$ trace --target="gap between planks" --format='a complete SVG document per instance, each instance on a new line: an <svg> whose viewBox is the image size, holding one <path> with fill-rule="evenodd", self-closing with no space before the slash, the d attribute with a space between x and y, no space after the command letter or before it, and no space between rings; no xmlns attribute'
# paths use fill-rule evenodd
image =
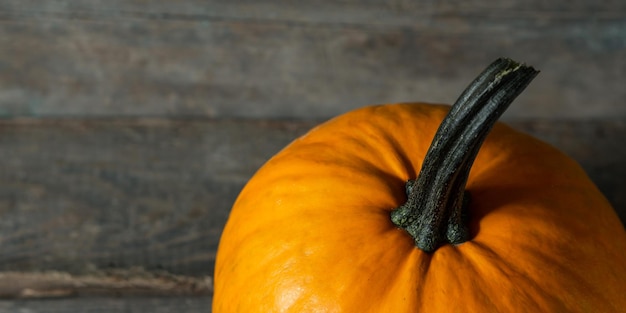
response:
<svg viewBox="0 0 626 313"><path fill-rule="evenodd" d="M165 272L146 271L138 267L133 268L99 271L84 275L74 275L67 273L55 271L37 272L0 272L0 299L34 299L94 296L105 297L118 296L165 297L210 296L213 290L213 280L210 276L198 277L192 277L172 274Z"/></svg>

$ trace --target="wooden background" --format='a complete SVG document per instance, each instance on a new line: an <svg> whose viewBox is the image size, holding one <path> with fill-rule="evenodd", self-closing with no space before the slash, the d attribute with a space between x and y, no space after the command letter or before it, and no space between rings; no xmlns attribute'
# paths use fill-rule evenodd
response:
<svg viewBox="0 0 626 313"><path fill-rule="evenodd" d="M626 150L623 143L626 138L626 1L462 1L354 0L297 2L282 0L179 1L109 0L44 1L2 0L0 4L0 214L0 305L0 312L39 312L110 311L199 312L208 310L211 300L211 282L216 246L232 202L249 177L269 157L294 138L325 119L366 104L406 101L451 102L484 66L501 55L529 63L543 71L503 117L506 121L559 147L580 161L626 222ZM42 302L31 300L50 297L58 300Z"/></svg>
<svg viewBox="0 0 626 313"><path fill-rule="evenodd" d="M107 0L46 1L4 0L0 2L0 113L5 116L76 117L160 116L167 117L326 118L366 104L411 101L452 102L469 79L495 58L504 55L527 62L542 70L542 74L509 113L511 117L581 118L626 115L624 77L626 70L626 2L619 0L598 1L588 0L559 1L519 0L493 1L324 0L312 1L264 0L181 0Z"/></svg>

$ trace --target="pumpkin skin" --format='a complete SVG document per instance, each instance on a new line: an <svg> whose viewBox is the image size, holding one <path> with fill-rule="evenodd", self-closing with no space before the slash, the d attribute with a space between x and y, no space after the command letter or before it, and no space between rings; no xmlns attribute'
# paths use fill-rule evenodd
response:
<svg viewBox="0 0 626 313"><path fill-rule="evenodd" d="M236 200L222 235L216 261L213 312L592 312L617 312L626 309L626 231L611 206L578 164L551 146L500 123L496 124L484 143L472 167L466 188L471 194L469 209L470 241L457 245L444 245L431 254L415 248L413 238L390 222L389 213L407 200L403 184L416 177L437 128L448 111L448 106L412 103L365 107L335 118L315 128L272 157L250 180Z"/></svg>

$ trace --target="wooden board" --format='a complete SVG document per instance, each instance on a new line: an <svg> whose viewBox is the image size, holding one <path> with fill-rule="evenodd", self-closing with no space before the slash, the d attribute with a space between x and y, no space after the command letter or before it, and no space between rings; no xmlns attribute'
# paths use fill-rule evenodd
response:
<svg viewBox="0 0 626 313"><path fill-rule="evenodd" d="M203 278L212 276L214 260L219 237L232 203L247 180L262 163L293 139L317 124L312 121L273 121L178 119L52 120L22 120L0 121L0 228L0 271L39 272L51 270L80 275L103 271L137 267L147 272L163 271L174 274ZM615 206L622 219L626 221L626 198L624 194L626 174L624 140L626 136L626 120L570 121L537 120L533 121L510 121L514 126L529 132L556 145L578 160Z"/></svg>
<svg viewBox="0 0 626 313"><path fill-rule="evenodd" d="M210 297L213 293L213 281L210 276L196 277L176 275L162 271L148 271L135 267L135 268L107 270L94 270L90 274L76 275L56 271L10 272L0 272L0 299L19 299L23 300L42 299L53 299L73 297L193 297Z"/></svg>
<svg viewBox="0 0 626 313"><path fill-rule="evenodd" d="M272 154L312 125L305 123L162 120L118 121L1 121L0 129L0 211L4 218L0 221L0 242L4 246L0 253L0 269L21 271L60 270L75 273L89 272L93 268L121 268L138 265L149 270L163 269L180 274L210 275L219 236L231 204L248 177Z"/></svg>
<svg viewBox="0 0 626 313"><path fill-rule="evenodd" d="M0 116L93 117L146 116L178 117L325 118L365 104L405 101L453 102L459 93L483 67L497 57L506 56L528 62L543 72L507 114L512 117L580 118L626 116L624 78L626 68L626 1L530 1L510 0L494 3L482 1L407 1L393 0L293 2L284 0L239 1L141 1L53 0L42 2L7 0L0 3Z"/></svg>
<svg viewBox="0 0 626 313"><path fill-rule="evenodd" d="M162 298L153 297L123 298L110 297L94 298L66 298L51 300L0 300L0 313L14 313L18 312L39 313L74 313L78 312L85 313L143 313L147 312L154 313L210 313L212 297L186 297L174 298L170 297Z"/></svg>

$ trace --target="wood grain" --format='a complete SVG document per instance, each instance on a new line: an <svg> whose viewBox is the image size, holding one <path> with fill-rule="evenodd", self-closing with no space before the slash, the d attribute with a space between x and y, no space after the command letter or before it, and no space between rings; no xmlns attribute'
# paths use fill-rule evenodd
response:
<svg viewBox="0 0 626 313"><path fill-rule="evenodd" d="M453 102L460 91L483 67L497 57L508 56L533 65L543 72L507 115L513 117L580 118L626 116L624 80L626 71L626 1L532 1L510 0L487 4L483 1L417 1L391 0L298 2L282 0L245 1L141 1L53 0L42 2L8 0L0 2L0 116L85 117L154 116L169 117L326 118L365 104L407 101Z"/></svg>
<svg viewBox="0 0 626 313"><path fill-rule="evenodd" d="M213 286L211 277L193 277L173 275L165 272L150 272L137 268L95 271L87 275L73 275L66 273L52 271L42 272L0 272L0 299L55 299L69 297L113 297L117 296L132 297L166 297L211 296L213 292Z"/></svg>
<svg viewBox="0 0 626 313"><path fill-rule="evenodd" d="M212 276L215 253L221 231L231 206L241 188L260 165L289 142L315 125L315 121L205 120L197 119L29 120L20 119L0 121L0 228L0 271L37 272L53 270L79 275L100 271L138 267L147 272L164 271L174 274L198 277ZM579 161L613 204L623 220L626 221L625 167L626 151L623 142L626 137L626 119L589 121L511 120L512 125L552 143Z"/></svg>
<svg viewBox="0 0 626 313"><path fill-rule="evenodd" d="M212 297L209 296L205 297L188 297L168 298L150 297L122 298L111 297L95 298L65 298L52 300L0 300L0 313L13 313L17 312L40 313L72 313L76 312L87 313L143 313L147 312L154 313L169 313L173 312L182 313L210 313L211 309Z"/></svg>
<svg viewBox="0 0 626 313"><path fill-rule="evenodd" d="M3 187L0 191L1 234L0 269L21 271L52 270L80 273L94 268L113 268L140 266L148 270L164 269L179 274L210 275L219 236L230 207L241 187L258 166L295 136L308 128L309 124L217 121L212 122L152 120L131 121L4 121L0 123L0 182Z"/></svg>

